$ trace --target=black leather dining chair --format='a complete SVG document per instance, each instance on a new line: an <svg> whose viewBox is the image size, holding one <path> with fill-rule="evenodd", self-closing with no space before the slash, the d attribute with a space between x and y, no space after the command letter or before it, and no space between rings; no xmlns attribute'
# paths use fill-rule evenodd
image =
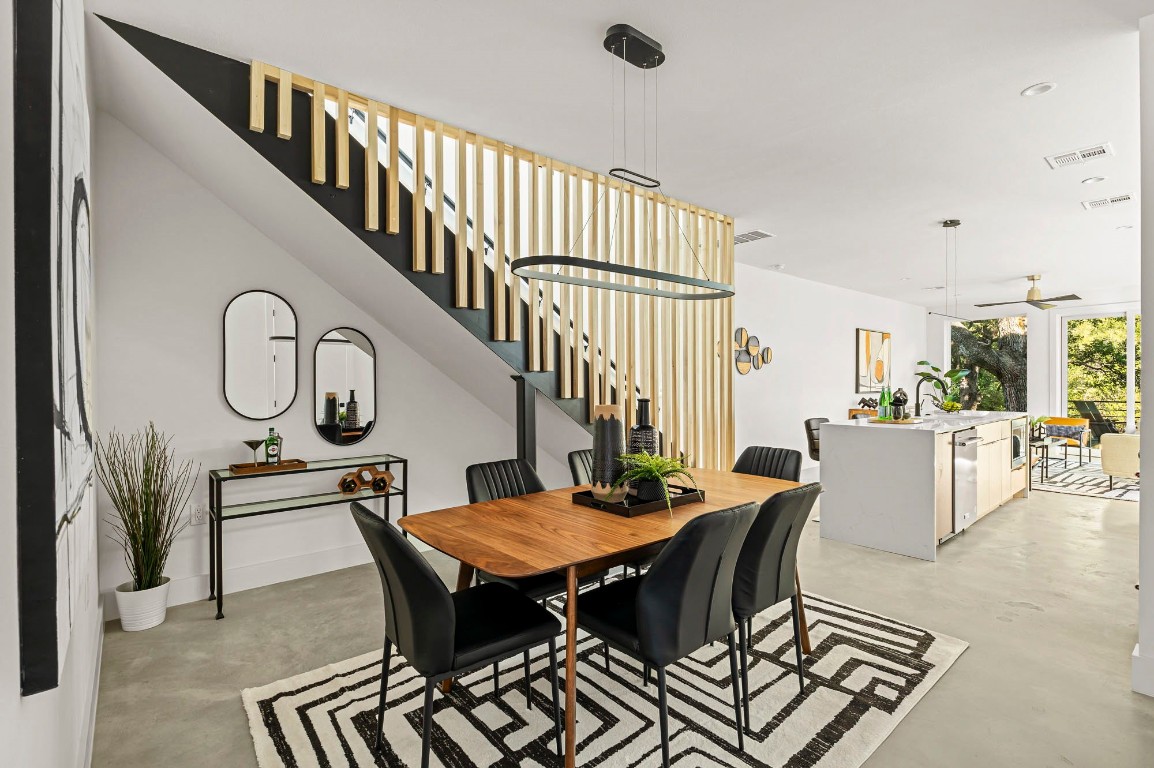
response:
<svg viewBox="0 0 1154 768"><path fill-rule="evenodd" d="M666 667L714 641L728 637L738 748L744 750L738 683L734 617L732 607L733 576L744 539L758 512L757 506L751 503L692 518L666 545L647 573L583 593L577 603L578 626L646 667L656 668L663 764L669 766L669 748Z"/></svg>
<svg viewBox="0 0 1154 768"><path fill-rule="evenodd" d="M750 446L743 450L733 467L732 472L757 475L770 478L799 482L802 458L798 450L758 446Z"/></svg>
<svg viewBox="0 0 1154 768"><path fill-rule="evenodd" d="M556 639L563 629L558 619L548 610L504 584L490 583L451 593L419 552L392 526L358 502L351 503L352 514L374 558L380 576L384 598L385 628L381 683L376 724L375 752L380 753L391 656L394 645L417 673L425 678L422 738L422 768L428 768L432 719L433 693L437 683L516 656L542 644L548 643L556 750L561 755L561 736ZM531 683L526 666L526 692L531 702Z"/></svg>
<svg viewBox="0 0 1154 768"><path fill-rule="evenodd" d="M762 504L742 547L735 570L733 585L733 611L739 630L744 719L745 729L749 729L748 647L752 641L752 617L789 597L791 604L798 677L801 693L805 690L804 668L801 644L800 614L795 581L798 545L802 530L821 490L820 483L811 483L800 487L777 493Z"/></svg>
<svg viewBox="0 0 1154 768"><path fill-rule="evenodd" d="M471 465L466 470L466 481L470 504L525 495L545 491L545 486L529 462L522 459L508 459ZM524 578L506 578L478 570L477 575L479 581L503 583L516 589L524 595L539 601L564 593L567 587L564 573L552 572ZM582 585L600 581L605 573L598 573L581 578Z"/></svg>
<svg viewBox="0 0 1154 768"><path fill-rule="evenodd" d="M593 453L592 449L582 449L569 452L568 457L568 462L572 477L574 486L591 485L592 480Z"/></svg>
<svg viewBox="0 0 1154 768"><path fill-rule="evenodd" d="M828 418L819 418L807 418L804 423L807 441L808 451L809 457L815 461L820 461L820 429L822 424L830 422Z"/></svg>

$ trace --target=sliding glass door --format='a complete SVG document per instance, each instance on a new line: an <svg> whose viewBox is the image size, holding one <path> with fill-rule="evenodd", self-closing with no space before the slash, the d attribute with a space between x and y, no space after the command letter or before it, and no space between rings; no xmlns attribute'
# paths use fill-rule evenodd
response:
<svg viewBox="0 0 1154 768"><path fill-rule="evenodd" d="M1067 411L1068 416L1090 419L1095 444L1103 433L1135 431L1140 418L1140 353L1141 317L1134 311L1127 310L1114 313L1063 317L1063 341L1064 377Z"/></svg>

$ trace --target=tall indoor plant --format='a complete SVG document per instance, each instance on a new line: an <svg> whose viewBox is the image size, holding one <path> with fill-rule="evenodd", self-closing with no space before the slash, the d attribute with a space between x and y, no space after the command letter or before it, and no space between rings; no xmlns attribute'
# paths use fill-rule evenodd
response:
<svg viewBox="0 0 1154 768"><path fill-rule="evenodd" d="M187 524L183 514L199 476L199 464L194 473L192 461L177 464L170 437L159 431L151 421L145 430L127 436L114 430L103 440L97 439L95 470L117 513L108 518L114 532L111 537L119 543L132 579L116 587L116 598L123 630L130 631L147 629L163 622L166 613L169 579L163 573L174 540Z"/></svg>

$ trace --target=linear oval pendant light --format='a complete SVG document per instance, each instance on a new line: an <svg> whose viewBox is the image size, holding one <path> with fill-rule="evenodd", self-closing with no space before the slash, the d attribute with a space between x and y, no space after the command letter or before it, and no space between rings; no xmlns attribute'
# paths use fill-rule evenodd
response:
<svg viewBox="0 0 1154 768"><path fill-rule="evenodd" d="M606 253L606 261L572 256L572 250L584 235L585 226L567 255L548 254L518 258L511 262L511 272L518 277L681 300L709 300L733 297L734 285L712 280L700 262L696 250L681 227L680 219L666 206L666 215L672 217L693 258L704 275L704 279L692 276L613 263ZM628 25L619 24L608 28L604 42L605 49L618 58L647 72L664 62L665 56L659 43ZM659 180L624 167L612 167L607 175L624 182L642 188L655 190L668 204ZM565 269L592 270L639 280L615 282L564 273ZM585 223L586 227L600 202L601 197L593 205ZM618 190L618 215L623 204L624 191ZM607 184L602 191L602 198L610 192ZM624 84L625 71L623 66L622 79ZM618 244L619 253L623 244Z"/></svg>

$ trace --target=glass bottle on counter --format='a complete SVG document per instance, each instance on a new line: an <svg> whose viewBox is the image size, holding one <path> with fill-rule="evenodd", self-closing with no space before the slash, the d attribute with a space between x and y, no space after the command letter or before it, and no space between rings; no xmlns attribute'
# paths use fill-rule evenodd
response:
<svg viewBox="0 0 1154 768"><path fill-rule="evenodd" d="M281 459L281 449L283 442L281 437L276 433L275 428L270 427L268 436L265 440L266 464L279 464Z"/></svg>
<svg viewBox="0 0 1154 768"><path fill-rule="evenodd" d="M891 407L892 398L890 394L890 390L888 385L883 385L879 398L878 409L878 418L884 420L890 419L892 415L892 405Z"/></svg>

